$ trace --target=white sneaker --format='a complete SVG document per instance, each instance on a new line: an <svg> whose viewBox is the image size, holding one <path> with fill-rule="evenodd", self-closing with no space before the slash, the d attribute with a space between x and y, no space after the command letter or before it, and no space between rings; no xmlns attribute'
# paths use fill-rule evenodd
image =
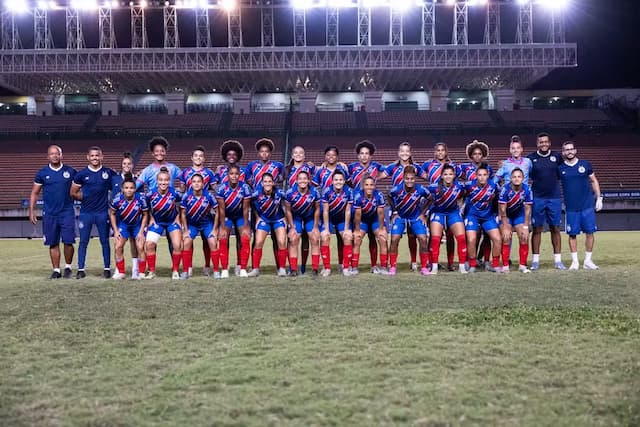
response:
<svg viewBox="0 0 640 427"><path fill-rule="evenodd" d="M285 277L287 276L287 272L285 268L279 268L277 272L277 276L280 277Z"/></svg>
<svg viewBox="0 0 640 427"><path fill-rule="evenodd" d="M221 273L218 271L214 271L213 274L213 279L215 280L219 280L221 277Z"/></svg>
<svg viewBox="0 0 640 427"><path fill-rule="evenodd" d="M381 274L381 270L380 267L376 266L375 266L371 268L371 273L374 274Z"/></svg>
<svg viewBox="0 0 640 427"><path fill-rule="evenodd" d="M238 276L242 278L244 278L249 277L247 272L246 269L240 269L239 272Z"/></svg>
<svg viewBox="0 0 640 427"><path fill-rule="evenodd" d="M181 279L180 274L178 271L173 271L172 274L172 280L179 280Z"/></svg>
<svg viewBox="0 0 640 427"><path fill-rule="evenodd" d="M182 272L180 275L180 279L182 280L186 280L189 279L189 273L187 272Z"/></svg>
<svg viewBox="0 0 640 427"><path fill-rule="evenodd" d="M359 273L359 269L357 268L351 268L351 275L358 275Z"/></svg>
<svg viewBox="0 0 640 427"><path fill-rule="evenodd" d="M139 272L135 271L132 273L131 279L134 280L139 280L144 276L142 273L142 276Z"/></svg>
<svg viewBox="0 0 640 427"><path fill-rule="evenodd" d="M578 270L579 268L579 262L575 261L573 261L568 269L571 270Z"/></svg>
<svg viewBox="0 0 640 427"><path fill-rule="evenodd" d="M220 278L223 279L229 278L229 271L227 270L222 270L220 274ZM245 272L246 274L246 271Z"/></svg>
<svg viewBox="0 0 640 427"><path fill-rule="evenodd" d="M331 270L329 269L323 269L321 273L322 278L323 277L327 277L331 274Z"/></svg>
<svg viewBox="0 0 640 427"><path fill-rule="evenodd" d="M157 278L155 272L149 271L143 277L143 279L148 280Z"/></svg>
<svg viewBox="0 0 640 427"><path fill-rule="evenodd" d="M410 270L414 272L418 271L418 268L417 263L411 263L410 268Z"/></svg>
<svg viewBox="0 0 640 427"><path fill-rule="evenodd" d="M439 268L438 263L433 263L431 269L431 274L438 274L438 270Z"/></svg>
<svg viewBox="0 0 640 427"><path fill-rule="evenodd" d="M351 268L348 268L344 269L343 267L342 274L343 276L347 277L352 275L353 273Z"/></svg>
<svg viewBox="0 0 640 427"><path fill-rule="evenodd" d="M524 273L531 273L531 270L525 265L519 265L519 272Z"/></svg>
<svg viewBox="0 0 640 427"><path fill-rule="evenodd" d="M503 266L501 270L501 273L506 274L508 274L510 272L510 268L509 265L505 265L507 266Z"/></svg>
<svg viewBox="0 0 640 427"><path fill-rule="evenodd" d="M388 271L387 268L383 267L379 267L379 273L377 274L384 275L388 275Z"/></svg>
<svg viewBox="0 0 640 427"><path fill-rule="evenodd" d="M598 270L599 268L598 266L591 261L587 262L584 262L583 265L583 269L590 270Z"/></svg>
<svg viewBox="0 0 640 427"><path fill-rule="evenodd" d="M239 265L236 265L234 268L234 272L235 276L240 276L241 269Z"/></svg>
<svg viewBox="0 0 640 427"><path fill-rule="evenodd" d="M117 280L121 280L126 278L126 274L118 272L116 272L112 275L112 279Z"/></svg>
<svg viewBox="0 0 640 427"><path fill-rule="evenodd" d="M203 267L203 275L207 277L211 275L211 268L209 267ZM192 270L190 267L189 272L189 278L192 274Z"/></svg>
<svg viewBox="0 0 640 427"><path fill-rule="evenodd" d="M258 269L253 269L248 273L247 277L258 277L260 274L260 270Z"/></svg>
<svg viewBox="0 0 640 427"><path fill-rule="evenodd" d="M468 274L468 271L465 265L466 264L459 264L459 270L461 274Z"/></svg>

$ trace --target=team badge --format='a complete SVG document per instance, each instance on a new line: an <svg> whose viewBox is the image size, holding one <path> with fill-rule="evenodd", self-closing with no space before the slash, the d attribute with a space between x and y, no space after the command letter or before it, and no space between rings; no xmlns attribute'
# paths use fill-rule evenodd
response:
<svg viewBox="0 0 640 427"><path fill-rule="evenodd" d="M555 156L550 156L550 161L552 162L556 162L557 160Z"/></svg>
<svg viewBox="0 0 640 427"><path fill-rule="evenodd" d="M585 168L582 166L581 165L578 169L579 173L585 173Z"/></svg>
<svg viewBox="0 0 640 427"><path fill-rule="evenodd" d="M66 179L70 178L70 173L68 171L64 171L66 172L63 172L63 177Z"/></svg>
<svg viewBox="0 0 640 427"><path fill-rule="evenodd" d="M105 171L103 171L102 174L102 178L106 180L107 179L109 178L109 174Z"/></svg>

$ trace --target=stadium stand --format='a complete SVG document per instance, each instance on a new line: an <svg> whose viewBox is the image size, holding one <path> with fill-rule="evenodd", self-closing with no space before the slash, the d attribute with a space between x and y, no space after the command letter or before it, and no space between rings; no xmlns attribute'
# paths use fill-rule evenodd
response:
<svg viewBox="0 0 640 427"><path fill-rule="evenodd" d="M169 116L166 114L122 114L118 116L101 116L98 120L95 126L96 131L100 132L141 133L147 131L175 133L177 131L215 131L219 130L224 113L192 113L181 115Z"/></svg>
<svg viewBox="0 0 640 427"><path fill-rule="evenodd" d="M370 129L393 130L447 130L459 128L485 128L495 126L491 118L487 111L465 111L443 112L415 111L386 111L375 113L367 113L368 126Z"/></svg>
<svg viewBox="0 0 640 427"><path fill-rule="evenodd" d="M48 116L0 115L0 133L9 135L12 134L24 134L47 133L55 132L60 133L72 133L81 131L84 127L85 123L90 119L91 115L56 115Z"/></svg>
<svg viewBox="0 0 640 427"><path fill-rule="evenodd" d="M270 112L266 113L260 112L262 113L240 114L234 114L229 129L232 132L253 132L260 131L266 134L283 132L285 128L285 124L287 113L283 112Z"/></svg>
<svg viewBox="0 0 640 427"><path fill-rule="evenodd" d="M611 120L603 111L596 109L552 109L544 110L532 109L530 110L525 110L503 111L499 112L504 121L505 125L512 127L525 127L548 128L558 129L573 128L585 128L604 127L611 126Z"/></svg>
<svg viewBox="0 0 640 427"><path fill-rule="evenodd" d="M328 112L304 113L294 113L292 116L292 129L300 133L306 133L328 131L333 132L339 130L354 129L357 127L356 122L356 117L354 112Z"/></svg>

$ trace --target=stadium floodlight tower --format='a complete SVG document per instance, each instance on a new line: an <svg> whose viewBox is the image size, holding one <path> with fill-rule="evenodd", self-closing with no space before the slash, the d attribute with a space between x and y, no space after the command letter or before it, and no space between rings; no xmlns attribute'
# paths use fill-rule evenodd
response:
<svg viewBox="0 0 640 427"><path fill-rule="evenodd" d="M18 31L18 28L15 21L16 16L28 12L28 5L26 0L6 0L1 14L2 36L2 49L6 50L9 49L21 49L22 46Z"/></svg>

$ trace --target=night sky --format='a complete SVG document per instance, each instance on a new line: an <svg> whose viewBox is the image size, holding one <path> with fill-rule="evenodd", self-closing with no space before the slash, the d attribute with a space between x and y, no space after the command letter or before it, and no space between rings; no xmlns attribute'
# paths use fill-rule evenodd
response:
<svg viewBox="0 0 640 427"><path fill-rule="evenodd" d="M576 89L630 87L640 88L640 30L640 0L572 0L571 8L566 15L566 38L568 42L577 42L579 67L572 69L557 70L534 85L533 89ZM325 45L325 10L313 9L307 13L307 45ZM260 42L260 14L258 9L244 10L242 15L244 46L258 46ZM281 9L274 15L276 45L291 45L293 38L292 14L290 9ZM357 43L357 14L355 8L340 13L340 44L353 44ZM438 44L450 43L453 18L452 7L438 7L436 13L436 39ZM148 10L146 16L150 47L162 47L163 39L162 9ZM179 10L180 46L189 47L195 45L195 21L193 11ZM118 47L130 47L130 24L128 7L113 12ZM227 28L226 15L223 11L210 10L213 46L227 46ZM503 6L501 10L502 43L513 43L515 35L517 7ZM469 43L482 43L484 24L484 8L469 8ZM388 13L372 13L372 44L388 44ZM419 44L420 13L417 8L405 16L405 44ZM65 48L65 23L63 10L50 14L51 29L55 47ZM98 43L98 30L96 12L83 14L82 21L87 47L96 47ZM545 42L547 35L548 12L536 6L534 10L534 42ZM28 48L33 47L33 20L25 17L20 20L20 32L23 45Z"/></svg>

